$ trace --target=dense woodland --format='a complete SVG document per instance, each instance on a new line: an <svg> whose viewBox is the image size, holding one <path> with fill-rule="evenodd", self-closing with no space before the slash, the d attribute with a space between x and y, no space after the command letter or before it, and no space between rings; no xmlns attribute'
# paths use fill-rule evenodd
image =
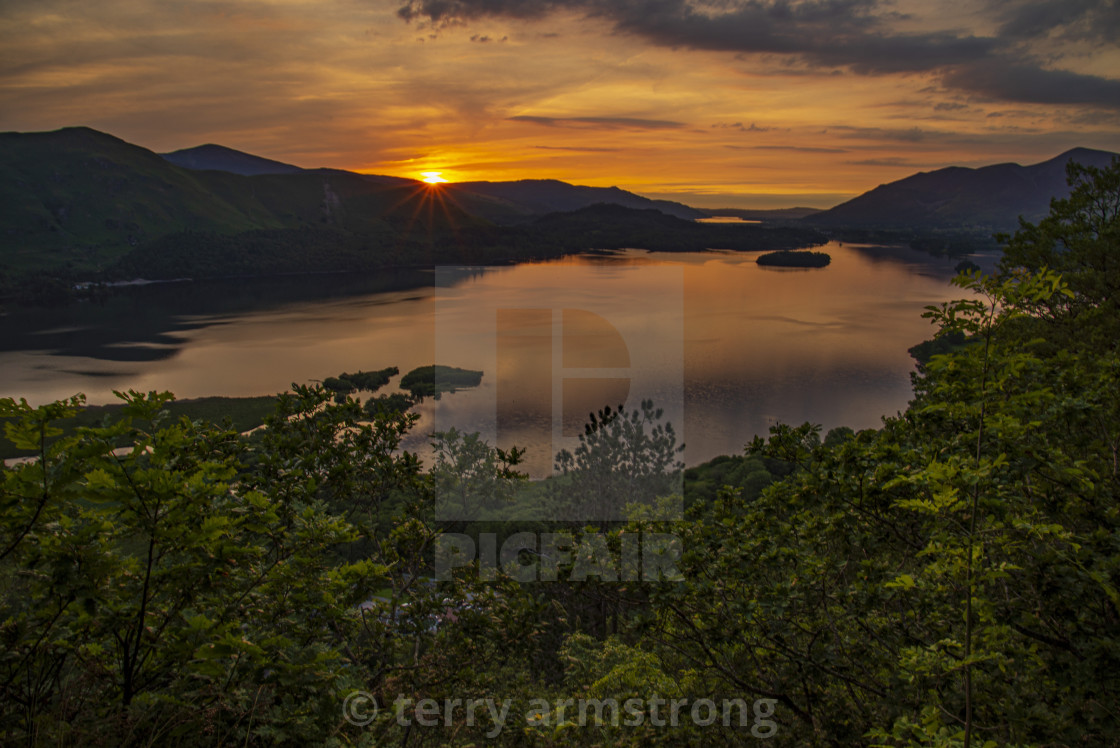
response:
<svg viewBox="0 0 1120 748"><path fill-rule="evenodd" d="M248 437L217 421L179 417L165 409L170 395L128 393L123 411L66 435L55 434L55 421L82 408L81 398L37 408L4 400L7 438L40 458L0 471L0 734L9 745L710 745L752 743L751 725L657 727L524 719L533 698L772 699L775 745L985 746L990 745L1115 745L1120 734L1120 164L1106 170L1072 168L1075 191L1043 220L1007 238L999 274L958 276L963 300L928 310L938 334L958 341L922 364L909 410L875 430L821 432L813 424L777 426L743 452L684 471L683 497L673 435L648 402L638 411L606 412L588 424L581 450L559 456L560 475L532 486L517 473L517 457L456 432L437 437L433 465L396 450L415 417L392 408L364 410L357 398L303 386L284 396L263 429ZM630 522L594 521L566 528L617 546L636 533L667 533L680 538L679 581L604 581L605 573L578 581L565 565L556 581L517 582L515 568L485 582L473 566L458 567L451 582L433 579L434 549L442 532L509 534L548 526L502 518L502 502L593 500L597 496L632 502ZM511 718L499 735L484 711L477 722L402 726L392 704L399 697L512 699ZM487 496L493 521L449 524L435 519L436 498ZM360 691L377 700L380 711L362 727L344 719L345 700Z"/></svg>

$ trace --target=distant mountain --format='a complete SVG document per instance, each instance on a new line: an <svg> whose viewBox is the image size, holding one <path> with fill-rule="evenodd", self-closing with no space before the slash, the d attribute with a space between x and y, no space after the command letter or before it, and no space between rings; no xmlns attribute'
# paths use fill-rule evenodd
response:
<svg viewBox="0 0 1120 748"><path fill-rule="evenodd" d="M77 274L106 271L128 254L141 251L170 236L244 236L253 232L286 232L293 246L315 235L320 245L340 236L378 248L392 243L398 251L414 251L411 235L422 230L433 236L453 225L458 229L486 223L449 204L434 206L424 198L428 191L412 183L402 186L380 184L349 172L299 170L293 173L244 176L221 170L198 171L182 168L148 150L89 128L80 127L42 133L0 133L0 274L15 275L26 271ZM241 158L222 153L225 165ZM414 241L431 242L426 236Z"/></svg>
<svg viewBox="0 0 1120 748"><path fill-rule="evenodd" d="M823 209L806 207L793 207L778 209L739 209L733 208L711 209L704 209L703 213L710 217L724 217L739 218L743 220L774 221L796 221L821 212Z"/></svg>
<svg viewBox="0 0 1120 748"><path fill-rule="evenodd" d="M66 294L76 281L140 278L221 277L370 270L392 266L430 266L438 264L482 264L557 256L592 249L627 247L680 251L716 248L759 250L803 246L824 241L818 232L802 228L734 227L697 223L685 206L649 200L617 189L586 188L554 182L430 186L410 180L388 179L329 169L243 175L228 169L276 169L278 164L227 149L196 148L189 164L222 165L223 169L187 169L153 152L92 129L81 127L43 133L0 133L0 296L44 299ZM484 217L497 214L518 216L518 225L502 226ZM687 218L668 215L661 208L687 213ZM562 212L572 205L582 206L576 212Z"/></svg>
<svg viewBox="0 0 1120 748"><path fill-rule="evenodd" d="M1051 198L1067 196L1066 164L1073 160L1086 166L1107 167L1118 154L1078 147L1048 161L1029 166L1007 163L978 168L951 167L929 172L922 172L898 181L880 186L849 201L806 218L807 223L821 227L925 230L958 229L980 231L1012 231L1017 228L1019 216L1033 222L1047 215Z"/></svg>
<svg viewBox="0 0 1120 748"><path fill-rule="evenodd" d="M332 173L355 174L370 182L377 184L396 186L419 186L422 184L419 180L401 177L382 175L378 175L359 173L336 169L322 168L304 171L312 171L318 173Z"/></svg>
<svg viewBox="0 0 1120 748"><path fill-rule="evenodd" d="M245 178L214 172L191 172L177 168L153 152L89 128L75 126L48 133L0 133L0 237L3 265L10 270L52 267L81 271L99 269L131 248L157 236L183 229L229 233L280 226L279 219L234 182Z"/></svg>
<svg viewBox="0 0 1120 748"><path fill-rule="evenodd" d="M616 187L602 188L573 185L557 180L521 180L505 182L463 182L446 184L440 189L457 205L469 213L502 224L524 223L548 213L570 211L601 203L614 204L637 209L656 209L667 214L688 219L703 218L705 213L676 202L649 199ZM213 170L247 176L314 172L324 174L356 174L338 169L305 169L213 144L208 144L161 155L173 164L190 170ZM385 185L417 185L417 180L383 175L357 174L369 182Z"/></svg>
<svg viewBox="0 0 1120 748"><path fill-rule="evenodd" d="M289 174L304 171L300 167L260 157L215 144L206 144L200 146L179 150L169 153L161 154L164 159L178 166L193 170L216 170L246 176L273 174Z"/></svg>
<svg viewBox="0 0 1120 748"><path fill-rule="evenodd" d="M308 169L273 160L214 144L201 145L160 155L166 160L182 168L198 171L219 171L246 176L304 173L313 173L322 175L337 174L357 176L376 184L400 186L419 184L418 180L389 176L362 174L339 169L322 168Z"/></svg>
<svg viewBox="0 0 1120 748"><path fill-rule="evenodd" d="M611 204L640 210L653 209L675 217L692 220L705 217L705 213L680 203L663 200L654 200L615 187L605 188L574 185L556 180L545 179L501 182L462 182L449 184L444 187L455 196L467 194L489 198L494 202L477 206L477 214L500 223L515 223L548 213L573 211L599 204Z"/></svg>
<svg viewBox="0 0 1120 748"><path fill-rule="evenodd" d="M529 228L544 240L550 237L564 237L583 247L602 249L640 248L656 252L694 252L715 249L742 251L761 251L802 248L825 243L827 237L814 230L793 226L775 227L721 223L705 223L669 215L654 209L634 209L615 204L600 203L573 211L549 214L534 221Z"/></svg>

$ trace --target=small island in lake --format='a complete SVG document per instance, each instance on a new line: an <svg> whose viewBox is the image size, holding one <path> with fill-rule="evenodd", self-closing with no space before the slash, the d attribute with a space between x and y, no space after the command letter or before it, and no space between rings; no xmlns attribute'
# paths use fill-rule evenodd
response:
<svg viewBox="0 0 1120 748"><path fill-rule="evenodd" d="M803 250L784 250L767 253L759 256L756 260L757 265L780 267L813 268L825 267L830 264L831 258L829 254L822 252Z"/></svg>
<svg viewBox="0 0 1120 748"><path fill-rule="evenodd" d="M397 367L387 367L387 368L370 372L359 371L353 374L343 373L333 377L328 377L322 381L323 386L335 393L344 395L356 391L367 391L373 393L388 383L392 376L398 375L399 371Z"/></svg>
<svg viewBox="0 0 1120 748"><path fill-rule="evenodd" d="M421 398L429 396L437 396L444 392L453 392L457 389L475 387L479 385L484 372L440 365L419 367L409 372L401 378L400 387L411 392L414 398Z"/></svg>

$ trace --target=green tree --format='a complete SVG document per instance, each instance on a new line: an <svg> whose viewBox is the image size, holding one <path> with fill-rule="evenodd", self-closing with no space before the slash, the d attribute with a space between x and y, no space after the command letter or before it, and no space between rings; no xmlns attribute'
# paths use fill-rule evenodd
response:
<svg viewBox="0 0 1120 748"><path fill-rule="evenodd" d="M646 399L635 409L627 411L622 405L614 411L608 406L596 415L592 413L575 451L562 450L556 457L556 466L561 475L550 485L550 500L554 519L596 523L623 522L628 515L628 504L653 504L657 499L673 495L680 499L684 465L679 457L685 446L678 444L672 423L662 421L664 412Z"/></svg>
<svg viewBox="0 0 1120 748"><path fill-rule="evenodd" d="M282 742L310 740L328 733L335 722L342 674L337 653L316 634L347 608L326 601L352 599L354 580L378 573L372 564L338 565L326 551L354 537L354 530L317 500L289 501L249 488L240 480L246 445L235 433L184 418L172 422L162 408L170 395L127 393L120 418L59 440L36 460L2 471L4 504L7 508L33 502L37 508L31 519L5 512L5 537L12 537L2 564L5 654L1 674L4 731L32 743L114 741L124 745L191 742L202 728L219 741L231 734L271 734ZM35 409L6 400L3 414L15 419L7 433L18 442L49 433L49 419L71 412L76 403Z"/></svg>
<svg viewBox="0 0 1120 748"><path fill-rule="evenodd" d="M434 434L433 446L434 460L430 473L434 485L436 514L440 519L471 522L500 519L502 509L508 510L515 497L517 486L527 476L514 470L525 451L514 447L509 451L493 448L481 439L478 433L464 434L453 428L448 431Z"/></svg>
<svg viewBox="0 0 1120 748"><path fill-rule="evenodd" d="M1036 225L1025 222L1013 237L1000 237L1005 245L999 270L1006 274L1019 267L1036 273L1047 268L1059 273L1070 289L1073 295L1051 298L1042 305L1048 318L1061 323L1067 335L1097 349L1115 349L1120 293L1120 160L1114 160L1109 168L1090 167L1071 162L1067 168L1071 194L1066 198L1052 200L1050 214Z"/></svg>

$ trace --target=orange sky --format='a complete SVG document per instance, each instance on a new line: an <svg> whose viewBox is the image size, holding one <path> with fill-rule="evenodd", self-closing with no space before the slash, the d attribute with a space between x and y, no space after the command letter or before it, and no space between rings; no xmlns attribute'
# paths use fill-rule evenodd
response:
<svg viewBox="0 0 1120 748"><path fill-rule="evenodd" d="M1087 0L626 0L258 0L254 2L6 0L0 12L0 130L42 130L85 124L160 152L212 142L306 167L326 166L420 178L422 172L439 171L450 180L545 178L626 189L708 207L829 206L885 182L939 166L1042 161L1076 145L1120 151L1120 13L1115 2Z"/></svg>

